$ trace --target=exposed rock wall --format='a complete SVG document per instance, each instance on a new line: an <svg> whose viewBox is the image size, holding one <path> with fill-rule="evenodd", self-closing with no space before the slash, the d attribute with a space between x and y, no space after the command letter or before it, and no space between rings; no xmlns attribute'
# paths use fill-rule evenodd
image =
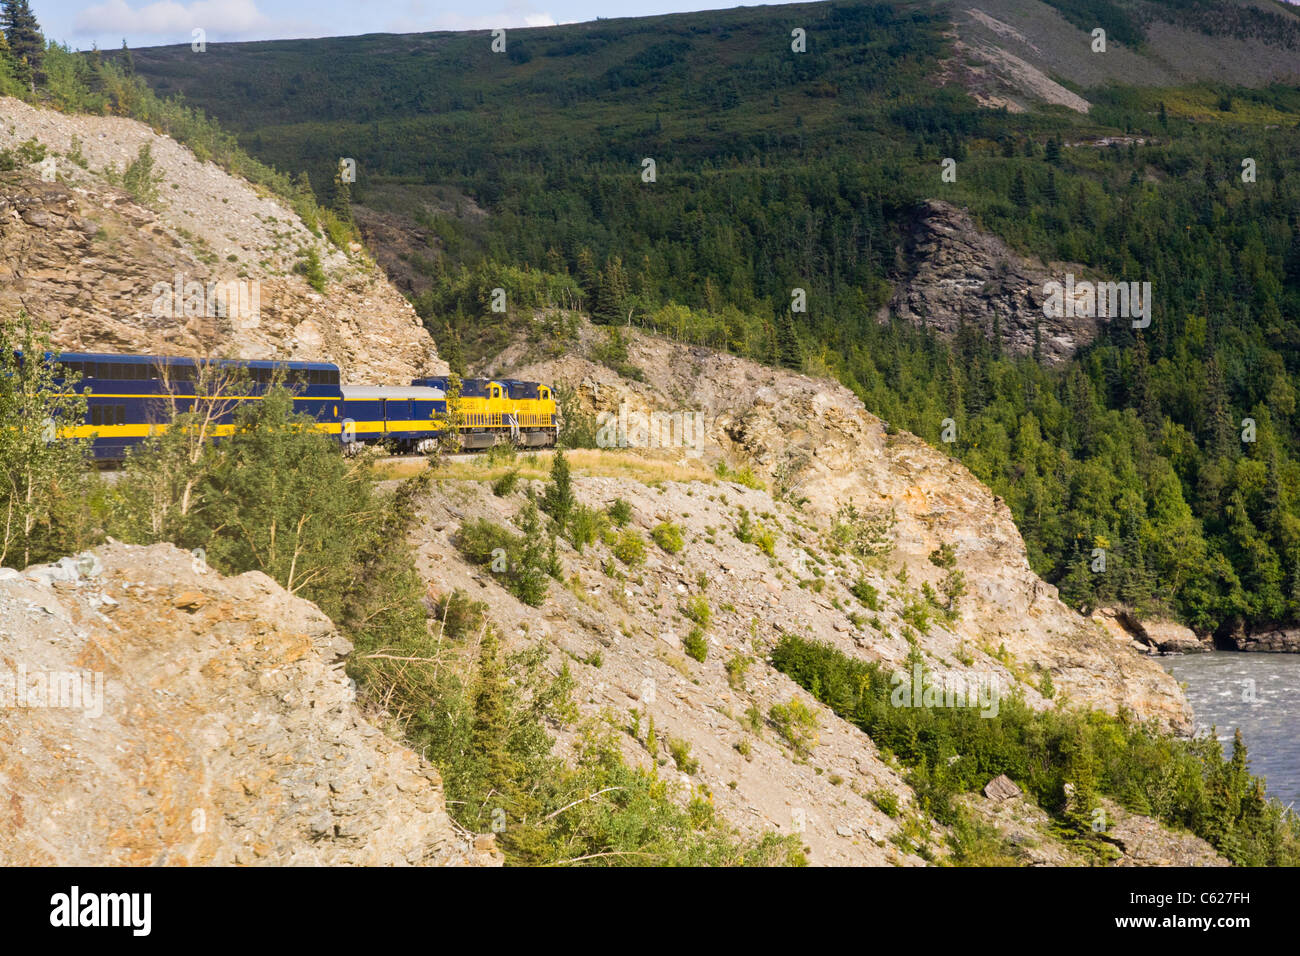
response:
<svg viewBox="0 0 1300 956"><path fill-rule="evenodd" d="M37 162L0 175L0 321L22 309L52 325L57 345L68 350L100 350L331 361L341 365L347 382L404 384L423 372L446 372L433 342L410 306L359 248L347 256L310 231L282 201L195 157L187 148L137 122L119 118L67 115L0 97L0 150L34 139L46 148L54 178ZM159 284L173 289L180 283L246 282L250 307L256 287L258 309L231 309L224 317L204 299L196 311L183 296L160 296ZM141 206L114 182L146 143L153 151L158 198ZM328 283L322 294L293 270L307 249L317 250Z"/></svg>
<svg viewBox="0 0 1300 956"><path fill-rule="evenodd" d="M20 572L0 568L0 865L317 865L492 864L501 862L492 839L461 834L450 824L437 771L363 719L339 661L351 648L314 605L292 596L259 572L225 579L169 544L141 547L112 544L82 558ZM65 696L44 694L54 675L82 682Z"/></svg>
<svg viewBox="0 0 1300 956"><path fill-rule="evenodd" d="M1041 339L1040 352L1044 362L1059 363L1096 337L1099 327L1096 319L1044 316L1044 284L1050 281L1064 282L1064 273L1071 270L1082 279L1083 267L1066 267L1056 271L1022 257L999 238L978 228L967 212L941 200L929 200L917 209L903 246L890 309L899 316L948 336L954 335L963 322L992 337L997 329L1003 349L1014 354L1033 354L1036 333Z"/></svg>

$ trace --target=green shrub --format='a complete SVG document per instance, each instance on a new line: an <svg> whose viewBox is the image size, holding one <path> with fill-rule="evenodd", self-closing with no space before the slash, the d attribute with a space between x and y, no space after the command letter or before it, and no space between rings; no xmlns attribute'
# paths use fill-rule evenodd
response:
<svg viewBox="0 0 1300 956"><path fill-rule="evenodd" d="M797 698L793 698L786 704L775 704L770 708L769 719L778 733L790 746L797 755L805 758L816 744L819 725L816 715L810 708Z"/></svg>
<svg viewBox="0 0 1300 956"><path fill-rule="evenodd" d="M305 277L309 285L319 293L324 293L326 289L326 278L319 255L313 245L299 252L299 260L294 267L294 272Z"/></svg>
<svg viewBox="0 0 1300 956"><path fill-rule="evenodd" d="M487 606L484 602L472 601L463 589L456 588L437 599L434 611L436 620L441 624L444 633L454 640L478 634L486 620Z"/></svg>
<svg viewBox="0 0 1300 956"><path fill-rule="evenodd" d="M696 624L683 640L683 646L686 654L699 662L704 662L707 655L708 645L703 628Z"/></svg>
<svg viewBox="0 0 1300 956"><path fill-rule="evenodd" d="M557 569L552 547L550 556L543 536L537 506L530 501L519 513L518 520L522 534L517 535L486 519L481 518L463 523L456 536L456 546L470 561L500 576L506 588L522 601L536 607L544 601L548 588L547 578Z"/></svg>
<svg viewBox="0 0 1300 956"><path fill-rule="evenodd" d="M894 529L897 519L892 511L871 515L861 511L851 502L839 507L831 526L831 539L861 557L884 557L894 548Z"/></svg>
<svg viewBox="0 0 1300 956"><path fill-rule="evenodd" d="M900 807L897 795L889 791L879 789L871 791L868 795L874 805L890 818L895 818L899 815Z"/></svg>
<svg viewBox="0 0 1300 956"><path fill-rule="evenodd" d="M754 536L754 525L746 508L742 505L739 509L740 517L734 533L737 539L743 543L752 543Z"/></svg>
<svg viewBox="0 0 1300 956"><path fill-rule="evenodd" d="M577 505L570 516L568 537L571 543L580 554L586 546L594 543L601 533L605 525L606 517L602 512L584 505Z"/></svg>
<svg viewBox="0 0 1300 956"><path fill-rule="evenodd" d="M511 494L515 489L518 483L519 477L519 472L516 468L505 473L493 482L491 486L494 495L498 497L505 497Z"/></svg>
<svg viewBox="0 0 1300 956"><path fill-rule="evenodd" d="M915 594L909 594L905 599L900 617L922 634L928 634L931 622L930 616L933 605L923 597L918 598Z"/></svg>
<svg viewBox="0 0 1300 956"><path fill-rule="evenodd" d="M621 528L626 526L631 521L633 514L632 509L630 504L622 498L618 498L609 506L608 511L609 516L614 525Z"/></svg>
<svg viewBox="0 0 1300 956"><path fill-rule="evenodd" d="M707 600L703 595L695 595L687 600L680 609L682 614L689 619L703 627L707 627L711 620L711 610Z"/></svg>
<svg viewBox="0 0 1300 956"><path fill-rule="evenodd" d="M679 738L670 738L668 742L669 750L678 768L684 773L689 775L697 772L699 768L699 763L691 754L691 744L686 740Z"/></svg>
<svg viewBox="0 0 1300 956"><path fill-rule="evenodd" d="M747 465L738 470L731 470L724 461L720 461L715 467L715 474L720 478L731 481L754 490L765 490L765 484L757 478L752 468Z"/></svg>
<svg viewBox="0 0 1300 956"><path fill-rule="evenodd" d="M137 157L127 167L123 174L122 185L135 202L144 205L150 205L158 200L157 185L161 178L154 174L154 161L149 143L140 146Z"/></svg>
<svg viewBox="0 0 1300 956"><path fill-rule="evenodd" d="M634 567L641 565L645 559L645 541L634 529L626 529L619 534L616 542L612 549L615 556L626 565Z"/></svg>
<svg viewBox="0 0 1300 956"><path fill-rule="evenodd" d="M850 589L852 594L867 608L874 611L880 611L879 592L864 577L858 577Z"/></svg>
<svg viewBox="0 0 1300 956"><path fill-rule="evenodd" d="M948 569L955 567L956 561L955 546L949 543L943 543L929 554L929 559L931 563L938 567Z"/></svg>
<svg viewBox="0 0 1300 956"><path fill-rule="evenodd" d="M651 535L656 544L667 553L674 554L679 553L685 545L681 528L675 524L664 521L651 530Z"/></svg>
<svg viewBox="0 0 1300 956"><path fill-rule="evenodd" d="M41 162L47 156L47 147L34 138L30 138L19 145L17 151L22 163L30 165ZM143 155L148 148L147 145L140 148Z"/></svg>
<svg viewBox="0 0 1300 956"><path fill-rule="evenodd" d="M734 690L743 691L745 687L745 675L752 662L752 658L737 652L726 661L725 667L729 684Z"/></svg>

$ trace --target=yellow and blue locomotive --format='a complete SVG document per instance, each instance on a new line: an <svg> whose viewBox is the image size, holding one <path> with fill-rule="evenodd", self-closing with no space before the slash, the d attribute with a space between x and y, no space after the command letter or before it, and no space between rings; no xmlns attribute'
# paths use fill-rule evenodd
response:
<svg viewBox="0 0 1300 956"><path fill-rule="evenodd" d="M507 442L528 447L554 446L558 436L557 406L550 387L537 383L511 379L498 380L478 378L461 379L456 412L457 426L463 448L480 449ZM450 388L450 376L421 377L412 381L413 386L430 387L445 391Z"/></svg>
<svg viewBox="0 0 1300 956"><path fill-rule="evenodd" d="M448 426L447 377L422 377L405 386L356 386L342 384L339 366L329 363L216 359L96 353L65 353L45 358L55 364L56 378L86 396L86 421L63 429L64 434L91 439L94 457L107 461L121 460L132 446L166 427L176 414L204 409L217 439L233 431L236 410L241 403L261 400L270 388L281 384L292 392L295 412L315 418L318 428L350 448L381 443L398 452L431 453L453 426L464 449L479 449L506 442L533 447L555 444L558 434L555 402L549 386L515 380L466 379L462 384L455 425Z"/></svg>

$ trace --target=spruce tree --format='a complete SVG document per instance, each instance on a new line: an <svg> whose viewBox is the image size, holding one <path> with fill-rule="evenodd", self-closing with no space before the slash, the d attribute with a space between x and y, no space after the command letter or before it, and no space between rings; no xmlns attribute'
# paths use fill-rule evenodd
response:
<svg viewBox="0 0 1300 956"><path fill-rule="evenodd" d="M1155 436L1161 423L1159 410L1151 389L1148 351L1144 338L1139 331L1134 345L1129 394L1129 403L1137 412L1149 435Z"/></svg>
<svg viewBox="0 0 1300 956"><path fill-rule="evenodd" d="M600 272L595 304L592 312L593 318L612 324L622 323L625 316L628 294L628 281L620 258L615 256L608 261L604 270Z"/></svg>
<svg viewBox="0 0 1300 956"><path fill-rule="evenodd" d="M18 77L34 93L36 84L43 79L42 71L45 49L45 40L41 32L39 24L31 10L28 0L0 0L0 26L3 30Z"/></svg>
<svg viewBox="0 0 1300 956"><path fill-rule="evenodd" d="M803 364L802 352L792 316L786 315L777 323L777 345L779 352L779 360L782 367L794 370L802 370Z"/></svg>
<svg viewBox="0 0 1300 956"><path fill-rule="evenodd" d="M1023 171L1017 170L1015 177L1013 181L1009 198L1013 204L1020 208L1026 208L1029 204L1027 186Z"/></svg>
<svg viewBox="0 0 1300 956"><path fill-rule="evenodd" d="M479 670L473 705L472 750L477 759L483 798L490 804L489 794L495 792L503 803L508 803L513 792L517 766L510 749L510 720L507 684L500 657L499 641L493 628L488 628L479 650Z"/></svg>
<svg viewBox="0 0 1300 956"><path fill-rule="evenodd" d="M554 454L551 472L551 482L541 501L541 507L552 519L558 532L563 533L568 524L577 501L573 495L570 469L562 449L557 449Z"/></svg>
<svg viewBox="0 0 1300 956"><path fill-rule="evenodd" d="M353 223L351 207L351 191L350 184L344 180L341 164L334 177L334 194L332 206L334 212L340 221L349 224Z"/></svg>

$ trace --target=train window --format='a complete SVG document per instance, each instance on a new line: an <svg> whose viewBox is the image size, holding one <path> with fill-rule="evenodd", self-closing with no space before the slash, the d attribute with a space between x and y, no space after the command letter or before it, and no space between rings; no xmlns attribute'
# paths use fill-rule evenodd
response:
<svg viewBox="0 0 1300 956"><path fill-rule="evenodd" d="M111 406L98 404L90 407L90 422L92 426L108 426L125 423L125 406Z"/></svg>

